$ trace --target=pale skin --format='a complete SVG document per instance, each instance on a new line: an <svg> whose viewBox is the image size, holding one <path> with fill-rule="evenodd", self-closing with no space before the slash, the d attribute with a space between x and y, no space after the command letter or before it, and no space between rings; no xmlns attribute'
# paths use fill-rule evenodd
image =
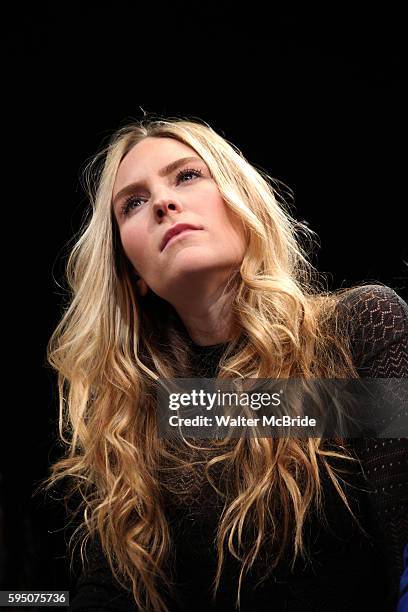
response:
<svg viewBox="0 0 408 612"><path fill-rule="evenodd" d="M150 290L174 306L192 340L197 344L205 346L230 341L233 322L230 307L232 296L230 291L226 291L226 284L231 272L238 269L243 259L246 248L245 234L243 224L226 205L206 164L192 148L172 138L159 138L147 137L132 148L121 162L115 179L112 201L122 244L127 257L140 277L138 287L142 296ZM173 240L161 252L160 247L165 232L175 223L189 223L203 229L188 232ZM184 163L167 176L160 176L159 171L170 163L185 157L197 158ZM135 182L140 183L129 194L119 195L124 188ZM179 172L188 170L200 171L201 175L191 172L178 177ZM127 204L127 215L122 209ZM125 203L131 194L132 200Z"/></svg>

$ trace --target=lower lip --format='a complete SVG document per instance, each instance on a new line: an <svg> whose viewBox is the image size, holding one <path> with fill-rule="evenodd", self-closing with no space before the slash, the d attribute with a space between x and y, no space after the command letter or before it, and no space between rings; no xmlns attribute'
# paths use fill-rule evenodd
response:
<svg viewBox="0 0 408 612"><path fill-rule="evenodd" d="M170 239L166 244L163 250L167 248L168 245L181 238L187 235L200 230L196 229L187 229L189 230L184 230L181 232L180 232L171 238Z"/></svg>

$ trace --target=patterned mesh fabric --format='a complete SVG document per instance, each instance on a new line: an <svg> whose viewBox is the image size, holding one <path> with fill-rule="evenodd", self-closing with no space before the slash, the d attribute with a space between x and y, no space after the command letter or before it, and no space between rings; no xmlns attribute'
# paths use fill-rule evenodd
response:
<svg viewBox="0 0 408 612"><path fill-rule="evenodd" d="M283 562L260 586L256 587L257 580L268 568L268 555L262 555L244 580L241 595L241 610L301 612L376 610L380 612L396 611L400 576L403 570L403 549L408 540L408 438L366 438L350 440L351 447L359 461L345 484L348 500L365 531L359 530L327 478L322 474L327 525L311 512L305 530L313 564L298 560L292 574ZM215 605L211 600L211 589L216 567L216 556L213 541L222 503L210 485L195 473L173 478L166 477L165 504L172 536L173 581L176 585L178 594L177 601L169 600L170 610L234 610L239 565L231 556L227 559ZM384 378L408 378L408 306L392 289L377 284L354 289L347 293L340 304L349 325L354 361L361 377ZM80 576L70 610L85 612L89 610L136 610L132 597L117 585L97 542L89 551L90 565ZM225 345L202 347L195 345L196 375L211 377L216 375L218 361Z"/></svg>
<svg viewBox="0 0 408 612"><path fill-rule="evenodd" d="M398 599L399 581L403 571L403 548L408 542L408 438L374 439L354 439L355 448L370 486L370 491L368 495L369 517L381 556L382 563L389 587L389 594L385 609L394 610ZM384 378L408 378L408 308L406 303L394 292L389 288L374 286L369 290L362 288L353 291L347 301L347 305L350 315L352 339L355 363L359 364L358 370L361 377Z"/></svg>

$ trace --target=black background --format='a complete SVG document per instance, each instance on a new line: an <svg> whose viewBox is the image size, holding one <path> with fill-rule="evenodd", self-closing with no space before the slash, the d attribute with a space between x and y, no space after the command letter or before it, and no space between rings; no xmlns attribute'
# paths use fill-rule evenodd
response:
<svg viewBox="0 0 408 612"><path fill-rule="evenodd" d="M4 319L4 354L9 368L4 379L1 488L6 559L1 565L3 589L70 589L65 527L63 506L32 495L34 484L47 475L48 463L62 452L55 441L57 424L57 395L54 375L46 364L46 344L60 316L64 293L61 287L68 242L79 229L87 204L79 180L81 169L115 129L146 112L161 116L201 118L242 150L247 159L290 187L295 195L295 218L306 221L319 237L321 246L313 261L319 270L327 273L332 289L362 281L385 282L407 300L408 270L406 196L406 65L403 59L404 19L392 4L359 8L291 8L289 4L250 3L250 7L233 2L189 4L183 2L161 3L103 2L19 4L2 26L6 47L3 68L3 153L8 165L3 180L3 279L9 312Z"/></svg>

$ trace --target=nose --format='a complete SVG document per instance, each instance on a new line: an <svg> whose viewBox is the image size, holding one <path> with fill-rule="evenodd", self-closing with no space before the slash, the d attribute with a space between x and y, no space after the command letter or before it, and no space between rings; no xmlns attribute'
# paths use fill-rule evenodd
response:
<svg viewBox="0 0 408 612"><path fill-rule="evenodd" d="M161 218L166 215L167 215L169 211L182 211L182 205L174 198L168 197L163 197L156 200L153 205L153 212L155 217Z"/></svg>

